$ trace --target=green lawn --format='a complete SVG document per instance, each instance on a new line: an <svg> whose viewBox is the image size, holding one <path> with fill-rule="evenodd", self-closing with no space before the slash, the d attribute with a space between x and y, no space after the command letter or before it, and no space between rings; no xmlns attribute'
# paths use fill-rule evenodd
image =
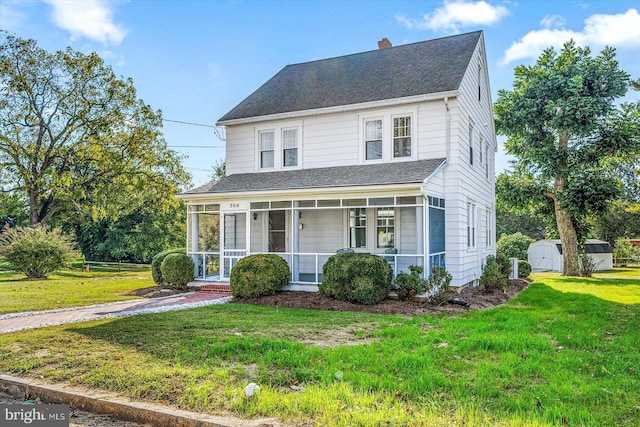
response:
<svg viewBox="0 0 640 427"><path fill-rule="evenodd" d="M292 425L387 426L423 425L432 426L637 426L640 419L640 310L637 281L606 274L597 279L566 279L556 275L538 275L531 287L506 306L454 316L446 315L410 318L347 312L328 312L234 304L174 312L60 326L0 335L0 372L111 390L136 399L156 401L186 409L216 413L233 413L244 417L275 416ZM263 388L258 398L247 402L243 390L249 382L256 382ZM302 386L302 391L289 388L292 383Z"/></svg>
<svg viewBox="0 0 640 427"><path fill-rule="evenodd" d="M80 306L126 300L135 298L121 294L132 290L155 285L151 277L150 271L118 272L84 272L79 270L69 271L56 272L47 279L27 279L22 274L6 272L0 272L0 314L28 311L37 311Z"/></svg>

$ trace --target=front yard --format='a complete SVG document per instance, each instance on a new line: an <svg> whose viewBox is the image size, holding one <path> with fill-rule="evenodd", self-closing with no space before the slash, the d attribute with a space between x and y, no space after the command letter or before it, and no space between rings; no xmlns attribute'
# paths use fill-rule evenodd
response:
<svg viewBox="0 0 640 427"><path fill-rule="evenodd" d="M566 279L556 275L538 275L528 289L507 305L491 310L410 318L366 313L320 311L235 304L40 329L0 335L0 372L111 390L136 399L146 399L190 410L251 416L275 416L292 425L388 425L543 426L547 425L636 426L640 417L640 283L638 271L621 279L610 273L594 279ZM257 399L249 401L244 397L244 386L254 381L263 389Z"/></svg>
<svg viewBox="0 0 640 427"><path fill-rule="evenodd" d="M29 311L36 311L83 306L94 304L128 300L136 298L135 296L127 296L121 294L137 289L156 285L151 278L150 270L124 272L86 272L78 270L67 270L52 274L48 279L26 279L23 274L8 272L0 272L0 315L10 313Z"/></svg>

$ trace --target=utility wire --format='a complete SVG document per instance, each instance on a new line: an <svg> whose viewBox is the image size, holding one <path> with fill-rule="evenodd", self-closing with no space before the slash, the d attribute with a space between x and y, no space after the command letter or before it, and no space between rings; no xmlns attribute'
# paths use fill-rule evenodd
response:
<svg viewBox="0 0 640 427"><path fill-rule="evenodd" d="M213 125L202 124L190 122L181 121L166 119L163 118L162 120L168 122L170 122L182 124L196 126L212 128L217 129L217 126Z"/></svg>
<svg viewBox="0 0 640 427"><path fill-rule="evenodd" d="M206 149L213 148L226 148L223 146L217 146L219 145L213 146L209 146L191 145L167 145L167 147L172 148L208 148Z"/></svg>

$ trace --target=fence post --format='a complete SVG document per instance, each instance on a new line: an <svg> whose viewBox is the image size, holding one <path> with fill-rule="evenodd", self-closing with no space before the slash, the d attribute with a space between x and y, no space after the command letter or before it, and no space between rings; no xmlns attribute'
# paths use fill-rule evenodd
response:
<svg viewBox="0 0 640 427"><path fill-rule="evenodd" d="M509 278L512 279L518 279L518 258L510 258L511 266L511 273Z"/></svg>

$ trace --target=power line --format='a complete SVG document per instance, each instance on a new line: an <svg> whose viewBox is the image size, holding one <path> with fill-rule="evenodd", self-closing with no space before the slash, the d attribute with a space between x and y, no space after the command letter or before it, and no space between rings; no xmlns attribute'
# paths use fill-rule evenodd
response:
<svg viewBox="0 0 640 427"><path fill-rule="evenodd" d="M168 122L170 122L182 124L195 126L206 127L210 128L217 129L217 126L213 125L203 124L190 122L173 120L163 118L162 120Z"/></svg>
<svg viewBox="0 0 640 427"><path fill-rule="evenodd" d="M213 148L226 148L223 146L210 146L190 145L167 145L167 147L172 148L208 148L206 149Z"/></svg>

